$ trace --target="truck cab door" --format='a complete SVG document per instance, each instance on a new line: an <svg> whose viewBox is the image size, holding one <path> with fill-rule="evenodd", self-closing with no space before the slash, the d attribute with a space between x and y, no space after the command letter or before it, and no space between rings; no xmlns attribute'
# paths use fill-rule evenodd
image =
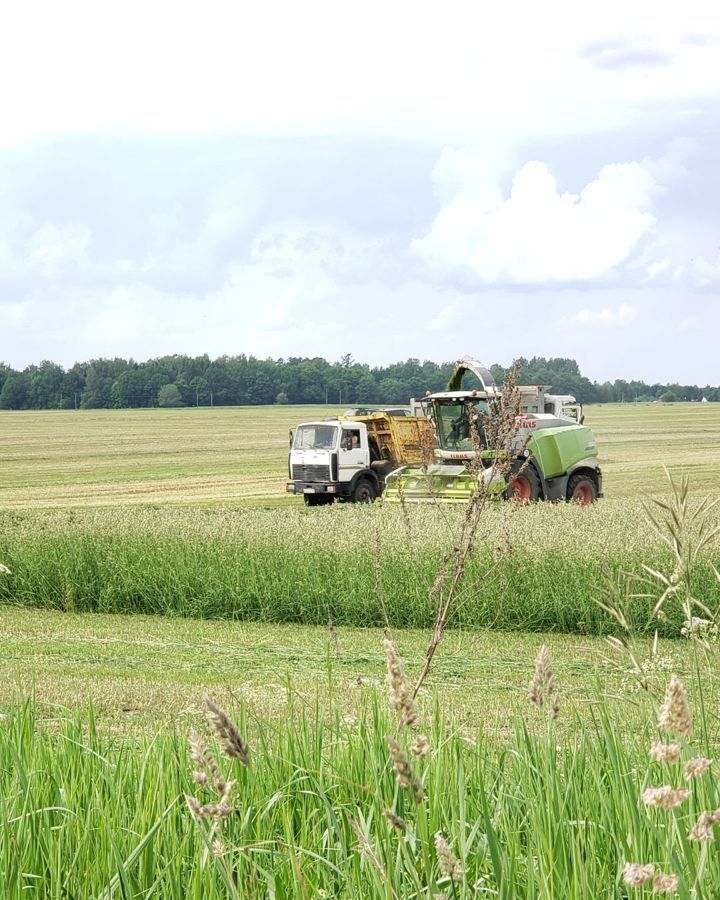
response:
<svg viewBox="0 0 720 900"><path fill-rule="evenodd" d="M339 481L349 483L358 471L369 468L370 461L366 427L349 426L343 428L340 438L339 455Z"/></svg>

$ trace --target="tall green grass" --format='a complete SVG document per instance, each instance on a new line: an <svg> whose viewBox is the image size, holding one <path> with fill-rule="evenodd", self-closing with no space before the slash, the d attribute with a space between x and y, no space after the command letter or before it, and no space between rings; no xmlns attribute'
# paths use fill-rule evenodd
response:
<svg viewBox="0 0 720 900"><path fill-rule="evenodd" d="M646 702L648 727L639 733L624 733L622 711L598 696L591 724L577 720L562 742L540 710L514 722L509 743L498 747L480 733L466 734L445 727L439 699L429 703L421 720L429 730L430 753L414 766L423 783L425 798L419 805L395 783L385 736L396 731L384 698L372 693L358 719L346 720L339 703L329 718L291 698L283 727L270 725L237 708L237 722L251 744L250 768L223 760L226 775L237 779L232 812L217 832L191 816L183 794L204 794L193 781L186 735L163 732L131 742L98 733L90 714L70 713L52 721L40 720L32 702L11 709L0 727L0 880L3 898L176 898L180 900L281 897L385 898L392 897L614 898L650 895L628 891L621 878L625 862L651 863L680 876L679 897L711 900L720 895L720 855L715 844L689 842L687 835L701 812L720 807L717 780L708 773L687 783L692 796L673 813L645 808L640 797L647 786L682 781L679 766L649 761L648 749L656 734L653 703ZM464 877L455 885L443 876L432 844L440 831L464 869ZM705 754L717 734L708 735L702 723L687 753ZM383 814L390 808L407 823L404 833L392 827Z"/></svg>
<svg viewBox="0 0 720 900"><path fill-rule="evenodd" d="M341 506L314 510L145 509L132 512L113 510L42 513L0 513L0 558L13 573L0 579L0 602L57 609L245 619L265 622L323 624L328 621L357 626L391 624L396 627L428 627L435 613L427 597L444 553L453 543L460 512L454 509L412 508L406 513L395 507ZM509 510L506 503L490 509L466 574L468 588L457 607L453 623L505 629L606 633L613 625L596 604L597 586L607 572L639 571L642 563L661 569L672 561L666 546L648 535L641 504L605 503L591 509L549 504ZM720 587L711 566L720 561L716 550L708 549L692 568L696 591L714 609L720 599ZM632 607L639 630L653 628L650 603L638 600ZM660 626L662 634L678 634L683 617L673 612Z"/></svg>

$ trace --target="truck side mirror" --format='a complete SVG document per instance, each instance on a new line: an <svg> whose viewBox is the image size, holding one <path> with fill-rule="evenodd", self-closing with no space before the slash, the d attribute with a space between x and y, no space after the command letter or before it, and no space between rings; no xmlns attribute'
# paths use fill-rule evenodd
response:
<svg viewBox="0 0 720 900"><path fill-rule="evenodd" d="M289 429L289 447L292 448L294 434L292 429Z"/></svg>

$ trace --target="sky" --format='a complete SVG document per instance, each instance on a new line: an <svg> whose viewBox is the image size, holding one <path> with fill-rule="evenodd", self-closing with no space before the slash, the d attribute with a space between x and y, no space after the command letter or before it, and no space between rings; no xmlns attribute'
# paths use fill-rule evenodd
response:
<svg viewBox="0 0 720 900"><path fill-rule="evenodd" d="M720 328L720 13L711 2L577 4L457 2L234 2L25 0L0 14L0 320L0 359L18 369L48 359L66 366L98 357L151 358L170 353L340 359L345 353L373 366L413 357L441 362L467 354L506 365L519 356L573 357L590 379L719 384L716 343Z"/></svg>

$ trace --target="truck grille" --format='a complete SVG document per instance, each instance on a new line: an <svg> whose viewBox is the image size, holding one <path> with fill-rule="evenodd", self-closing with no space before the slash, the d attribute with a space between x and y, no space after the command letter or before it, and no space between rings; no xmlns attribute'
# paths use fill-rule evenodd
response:
<svg viewBox="0 0 720 900"><path fill-rule="evenodd" d="M329 466L323 465L296 465L292 466L292 476L294 480L305 482L326 482L330 480Z"/></svg>

